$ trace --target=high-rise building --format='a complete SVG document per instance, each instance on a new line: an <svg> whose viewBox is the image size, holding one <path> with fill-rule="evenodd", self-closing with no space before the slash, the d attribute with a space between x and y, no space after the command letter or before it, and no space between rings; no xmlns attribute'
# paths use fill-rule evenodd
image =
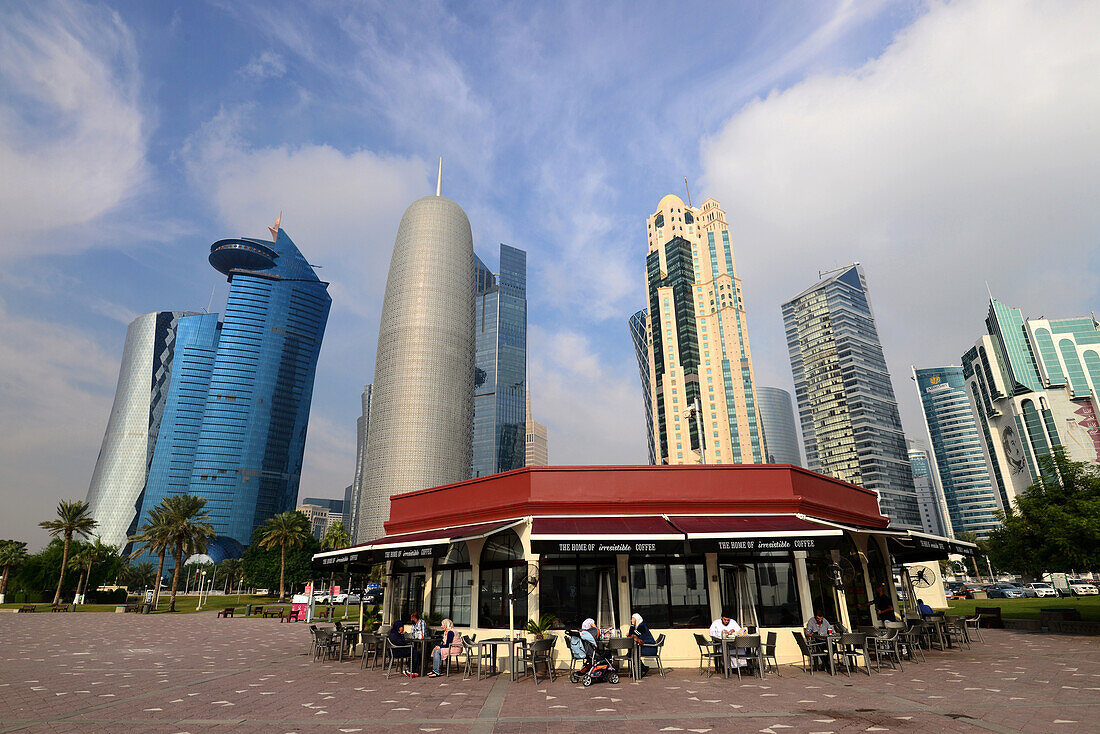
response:
<svg viewBox="0 0 1100 734"><path fill-rule="evenodd" d="M346 507L346 526L353 543L370 539L360 537L358 523L364 483L363 476L367 439L369 432L370 411L372 398L373 385L368 384L364 388L361 398L361 415L357 418L356 425L357 442L355 470L350 499Z"/></svg>
<svg viewBox="0 0 1100 734"><path fill-rule="evenodd" d="M628 327L638 363L646 425L646 430L649 464L656 464L656 454L654 436L653 405L651 398L650 369L649 362L649 333L648 310L644 308L628 318Z"/></svg>
<svg viewBox="0 0 1100 734"><path fill-rule="evenodd" d="M525 466L549 466L548 441L548 431L545 425L534 420L530 405L530 392L528 391L526 397L526 429Z"/></svg>
<svg viewBox="0 0 1100 734"><path fill-rule="evenodd" d="M1098 393L1100 386L1100 327L1091 317L1056 320L1041 318L1024 320L1022 312L992 298L986 323L987 331L962 358L962 370L971 403L993 471L993 480L1005 507L1040 476L1039 458L1050 453L1054 446L1063 447L1070 459L1100 464L1100 433Z"/></svg>
<svg viewBox="0 0 1100 734"><path fill-rule="evenodd" d="M798 466L803 465L795 421L793 403L789 392L780 388L757 386L757 404L762 423L766 450L766 463L792 464Z"/></svg>
<svg viewBox="0 0 1100 734"><path fill-rule="evenodd" d="M476 357L474 384L473 457L471 476L477 477L511 470L525 466L526 416L525 412L527 307L526 300L526 252L501 243L499 256L500 272L494 275L479 257L474 256Z"/></svg>
<svg viewBox="0 0 1100 734"><path fill-rule="evenodd" d="M316 540L322 541L330 526L337 520L342 517L326 505L314 504L309 500L305 500L296 507L296 511L304 515L310 524L310 531Z"/></svg>
<svg viewBox="0 0 1100 734"><path fill-rule="evenodd" d="M912 471L921 523L924 532L936 535L950 537L952 533L941 486L938 480L938 474L932 452L927 446L917 441L907 440L908 456Z"/></svg>
<svg viewBox="0 0 1100 734"><path fill-rule="evenodd" d="M913 375L921 402L934 462L933 471L941 488L944 507L940 508L946 535L972 531L982 538L999 525L996 513L1002 507L999 494L991 478L990 466L968 397L962 367L958 365L913 369ZM914 468L914 479L918 471Z"/></svg>
<svg viewBox="0 0 1100 734"><path fill-rule="evenodd" d="M352 504L352 498L354 485L349 485L345 488L343 501L341 522L343 523L345 530L349 533L349 537L353 539L350 515Z"/></svg>
<svg viewBox="0 0 1100 734"><path fill-rule="evenodd" d="M255 529L273 515L296 507L316 367L331 300L323 283L278 222L271 230L271 242L248 238L219 240L210 247L209 264L228 277L230 288L224 319L219 323L214 313L180 318L172 379L142 510L142 518L167 495L185 493L203 496L217 536L208 553L216 559L239 556Z"/></svg>
<svg viewBox="0 0 1100 734"><path fill-rule="evenodd" d="M784 304L782 309L799 410L808 468L879 492L881 512L890 517L894 525L918 530L922 527L899 412L867 292L866 279L858 263L835 272Z"/></svg>
<svg viewBox="0 0 1100 734"><path fill-rule="evenodd" d="M128 328L114 401L87 495L92 515L98 522L96 532L105 543L123 548L136 528L171 380L177 328L180 319L189 313L164 311L143 315L134 320Z"/></svg>
<svg viewBox="0 0 1100 734"><path fill-rule="evenodd" d="M473 391L475 365L474 284L474 260L471 229L465 213L456 203L441 195L441 186L437 184L437 195L420 198L406 209L397 232L382 306L359 514L358 536L364 538L382 536L382 523L388 518L389 496L468 479L472 463Z"/></svg>
<svg viewBox="0 0 1100 734"><path fill-rule="evenodd" d="M679 197L667 194L647 221L647 288L649 325L648 354L655 462L659 464L734 463L760 463L764 460L762 434L757 408L747 326L740 281L737 277L725 215L718 202L708 198L701 207L686 206Z"/></svg>

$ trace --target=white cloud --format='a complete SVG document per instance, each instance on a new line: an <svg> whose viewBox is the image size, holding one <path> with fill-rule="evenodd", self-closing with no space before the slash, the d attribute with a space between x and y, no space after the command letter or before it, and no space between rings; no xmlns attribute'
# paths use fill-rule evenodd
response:
<svg viewBox="0 0 1100 734"><path fill-rule="evenodd" d="M283 76L286 72L286 66L281 56L273 51L269 50L264 50L244 67L241 72L244 76L255 79L276 78Z"/></svg>
<svg viewBox="0 0 1100 734"><path fill-rule="evenodd" d="M45 535L37 527L38 521L51 517L57 498L84 499L108 415L120 362L81 330L11 314L0 300L0 387L0 424L6 428L0 447L0 474L4 480L3 503L5 510L0 516L0 537L27 539L33 546L45 541Z"/></svg>
<svg viewBox="0 0 1100 734"><path fill-rule="evenodd" d="M141 87L133 38L116 13L66 1L25 5L22 11L6 13L0 28L0 171L0 213L7 235L0 246L0 256L66 252L88 247L88 236L44 236L51 230L90 222L130 197L145 177L146 123L137 101Z"/></svg>
<svg viewBox="0 0 1100 734"><path fill-rule="evenodd" d="M814 282L818 271L857 260L865 264L879 327L909 432L919 433L920 421L907 375L909 364L955 363L983 329L985 279L999 298L1034 315L1078 315L1094 307L1099 285L1095 240L1100 227L1100 137L1096 127L1100 105L1100 5L1088 2L1037 3L1020 0L934 3L877 58L850 72L815 76L749 104L701 146L706 191L722 202L729 215L753 330L754 362L766 382L790 381L778 305Z"/></svg>
<svg viewBox="0 0 1100 734"><path fill-rule="evenodd" d="M536 420L548 426L550 460L552 464L647 464L645 425L636 361L607 365L599 358L588 337L569 329L551 330L532 325L528 330L529 380L531 387L532 414Z"/></svg>

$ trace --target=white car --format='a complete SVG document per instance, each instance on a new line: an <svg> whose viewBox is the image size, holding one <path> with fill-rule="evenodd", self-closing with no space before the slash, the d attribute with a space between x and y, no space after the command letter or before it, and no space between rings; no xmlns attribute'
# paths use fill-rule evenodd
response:
<svg viewBox="0 0 1100 734"><path fill-rule="evenodd" d="M1058 597L1059 593L1051 584L1043 582L1028 583L1023 587L1024 596L1032 598L1047 597Z"/></svg>
<svg viewBox="0 0 1100 734"><path fill-rule="evenodd" d="M1078 580L1076 581L1070 581L1069 585L1074 594L1078 596L1091 595L1095 595L1100 594L1100 590L1092 582L1083 580Z"/></svg>

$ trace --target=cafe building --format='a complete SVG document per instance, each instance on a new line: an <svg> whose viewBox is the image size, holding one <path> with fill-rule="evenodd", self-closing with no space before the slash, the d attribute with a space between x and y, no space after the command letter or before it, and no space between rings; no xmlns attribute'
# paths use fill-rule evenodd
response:
<svg viewBox="0 0 1100 734"><path fill-rule="evenodd" d="M461 630L493 637L543 614L553 615L558 629L576 628L590 616L602 627L627 628L632 613L640 613L654 633L667 635L662 658L667 666L698 663L694 633L703 632L724 610L743 625L778 632L777 658L782 663L801 659L791 631L801 629L816 607L829 619L852 628L875 623L874 597L882 584L898 608L895 575L910 583L907 564L925 564L920 584L940 576L936 559L975 550L970 544L889 527L889 519L880 514L876 492L790 465L532 467L394 496L384 538L315 555L313 567L326 576L364 573L384 563L383 625L417 611L429 618L451 618ZM933 605L943 595L929 587Z"/></svg>

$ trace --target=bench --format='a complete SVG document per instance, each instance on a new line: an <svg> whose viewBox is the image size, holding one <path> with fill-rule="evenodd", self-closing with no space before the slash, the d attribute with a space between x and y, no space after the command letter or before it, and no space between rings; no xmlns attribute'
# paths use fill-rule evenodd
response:
<svg viewBox="0 0 1100 734"><path fill-rule="evenodd" d="M36 605L23 605L18 609L18 613L34 613L36 610Z"/></svg>
<svg viewBox="0 0 1100 734"><path fill-rule="evenodd" d="M235 611L234 607L228 607L221 610L217 613L217 617L222 618L227 618L234 617L234 613Z"/></svg>
<svg viewBox="0 0 1100 734"><path fill-rule="evenodd" d="M129 603L125 605L125 613L141 613L142 604L136 603Z"/></svg>
<svg viewBox="0 0 1100 734"><path fill-rule="evenodd" d="M281 609L279 615L280 623L287 622L295 622L300 621L300 612L296 609L292 609L284 615Z"/></svg>
<svg viewBox="0 0 1100 734"><path fill-rule="evenodd" d="M50 611L54 613L61 612L69 612L71 608L67 605L63 605L59 604L57 605L52 605Z"/></svg>
<svg viewBox="0 0 1100 734"><path fill-rule="evenodd" d="M1003 629L1004 627L1000 607L979 607L975 607L975 613L980 619L981 628L994 628Z"/></svg>
<svg viewBox="0 0 1100 734"><path fill-rule="evenodd" d="M261 615L264 618L280 618L284 616L285 610L281 609L274 609L270 608L263 609Z"/></svg>

